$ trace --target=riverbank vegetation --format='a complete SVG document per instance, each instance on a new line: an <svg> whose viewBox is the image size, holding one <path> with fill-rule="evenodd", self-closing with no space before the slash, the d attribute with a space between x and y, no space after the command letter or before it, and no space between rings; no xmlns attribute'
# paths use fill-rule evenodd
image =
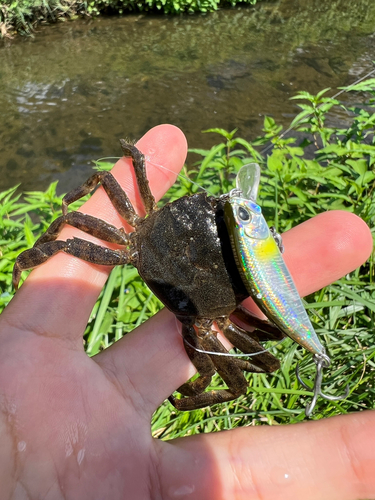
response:
<svg viewBox="0 0 375 500"><path fill-rule="evenodd" d="M290 31L291 35L295 32L300 43L301 32L311 42L317 39L331 39L336 26L340 25L341 32L357 30L363 33L373 33L375 5L365 0L356 0L348 5L347 0L336 0L332 2L323 2L316 0L302 4L296 19L290 19L290 2L285 0L207 0L54 0L3 0L0 4L0 38L11 37L16 33L25 34L35 34L35 28L40 25L75 19L93 19L100 15L139 13L181 14L204 13L212 12L220 8L261 4L265 4L265 13L260 12L259 23L259 35L264 27L267 12L275 20L276 25L291 22L296 23L296 27ZM316 12L322 13L317 24L311 21L317 17ZM273 29L267 31L267 36L272 35ZM276 43L280 39L276 37Z"/></svg>
<svg viewBox="0 0 375 500"><path fill-rule="evenodd" d="M375 144L374 135L375 113L375 78L350 87L350 92L369 96L366 103L348 108L337 98L331 98L327 89L314 96L304 91L294 97L302 110L293 122L293 130L285 134L273 119L265 117L262 135L251 142L237 136L236 131L228 132L219 128L205 132L217 134L218 144L208 150L196 149L192 150L198 161L183 171L179 181L170 189L164 201L195 193L201 186L214 195L230 191L239 167L252 160L261 164L262 176L259 200L269 224L283 232L323 211L337 209L349 211L362 217L374 233L375 211ZM348 383L351 391L347 400L333 402L319 399L313 419L373 408L375 396L374 327L375 307L374 260L372 256L367 263L335 283L306 298L306 306L316 329L333 360L333 365L326 374L324 392L340 394ZM281 369L273 374L248 374L249 394L233 402L180 414L166 402L155 413L152 424L153 436L165 439L183 435L262 423L277 424L304 420L304 407L312 394L300 387L295 376L296 363L300 363L302 376L306 381L315 374L311 355L287 338L283 343L269 348L281 360ZM144 284L132 266L123 266L113 270L92 312L84 337L87 354L92 355L107 347L157 312L163 306ZM29 192L22 195L14 188L0 194L0 312L12 298L11 274L14 262L20 252L30 247L54 219L61 214L61 196L57 195L55 182L44 192ZM346 113L348 126L341 128L330 125L331 112L338 108ZM216 376L210 388L222 388L222 381ZM95 167L109 169L112 165L101 161Z"/></svg>
<svg viewBox="0 0 375 500"><path fill-rule="evenodd" d="M212 12L221 7L233 6L237 4L256 4L257 0L91 0L87 1L77 0L5 0L0 6L0 35L10 37L13 33L30 34L39 23L48 23L81 17L93 17L103 14L121 14L133 12L157 12L167 14L194 13L203 13Z"/></svg>

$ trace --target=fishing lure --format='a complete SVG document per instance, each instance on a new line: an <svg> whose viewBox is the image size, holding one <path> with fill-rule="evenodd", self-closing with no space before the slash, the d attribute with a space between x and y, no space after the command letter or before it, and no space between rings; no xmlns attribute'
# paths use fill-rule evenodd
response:
<svg viewBox="0 0 375 500"><path fill-rule="evenodd" d="M234 255L245 285L249 293L265 316L284 333L313 354L314 361L318 367L313 389L314 395L312 402L306 407L306 416L310 416L315 406L318 396L331 401L345 399L349 393L348 385L343 396L332 396L324 394L321 387L323 369L329 367L331 362L313 327L282 255L283 250L281 237L268 227L260 206L256 202L260 179L260 169L258 164L254 163L242 167L237 176L237 188L231 192L229 200L225 206L225 216ZM313 390L304 383L299 375L297 365L297 377L300 383L308 390Z"/></svg>

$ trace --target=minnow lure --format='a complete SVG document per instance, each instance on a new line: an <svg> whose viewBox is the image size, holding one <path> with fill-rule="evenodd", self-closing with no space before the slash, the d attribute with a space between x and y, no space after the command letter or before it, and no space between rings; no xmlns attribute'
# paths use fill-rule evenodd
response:
<svg viewBox="0 0 375 500"><path fill-rule="evenodd" d="M349 386L343 396L335 397L327 395L321 392L322 370L330 365L330 360L313 327L282 255L282 249L281 237L269 228L256 200L260 177L260 169L258 164L253 163L242 167L237 177L237 188L231 192L229 200L225 206L225 218L238 268L249 293L262 312L284 333L313 354L317 369L317 373L314 385L314 396L312 401L306 408L306 416L310 416L313 410L319 395L328 400L338 400L345 399L349 393ZM311 390L300 378L297 366L297 378L306 389Z"/></svg>

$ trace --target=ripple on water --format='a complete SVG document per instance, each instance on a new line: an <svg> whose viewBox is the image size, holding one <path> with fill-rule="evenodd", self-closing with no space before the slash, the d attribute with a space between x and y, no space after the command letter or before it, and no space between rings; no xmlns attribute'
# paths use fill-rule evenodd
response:
<svg viewBox="0 0 375 500"><path fill-rule="evenodd" d="M217 126L228 129L239 128L239 134L250 140L260 134L264 117L267 113L286 127L298 110L296 103L288 99L300 89L314 93L326 87L344 86L372 67L375 51L372 35L375 22L375 3L362 0L326 2L317 10L315 0L300 2L282 0L276 3L262 2L255 7L224 10L205 16L146 16L102 17L89 24L81 21L40 28L35 38L28 40L17 38L0 44L0 105L1 113L0 130L2 161L0 167L0 191L21 182L23 190L44 189L54 180L60 180L59 191L65 191L85 180L91 170L91 160L99 157L121 155L117 140L124 136L136 140L149 128L160 123L170 122L183 128L192 147L210 147L218 140L213 133L201 135L201 130ZM338 116L339 126L346 116ZM96 141L85 141L92 136Z"/></svg>

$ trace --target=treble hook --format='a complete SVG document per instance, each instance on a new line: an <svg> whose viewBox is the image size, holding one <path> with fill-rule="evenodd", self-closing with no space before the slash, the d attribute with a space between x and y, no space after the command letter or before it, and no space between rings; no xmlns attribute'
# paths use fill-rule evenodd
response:
<svg viewBox="0 0 375 500"><path fill-rule="evenodd" d="M323 393L321 388L323 375L323 369L329 367L331 362L330 358L326 354L322 353L323 354L314 354L313 358L317 368L316 376L314 382L314 387L312 388L305 384L300 376L299 371L299 366L297 363L296 370L296 375L299 382L304 388L315 393L311 402L311 403L306 406L305 413L306 417L310 417L313 411L317 401L318 396L330 401L334 401L343 400L347 398L350 390L347 384L344 395L340 396L333 396L327 395Z"/></svg>

